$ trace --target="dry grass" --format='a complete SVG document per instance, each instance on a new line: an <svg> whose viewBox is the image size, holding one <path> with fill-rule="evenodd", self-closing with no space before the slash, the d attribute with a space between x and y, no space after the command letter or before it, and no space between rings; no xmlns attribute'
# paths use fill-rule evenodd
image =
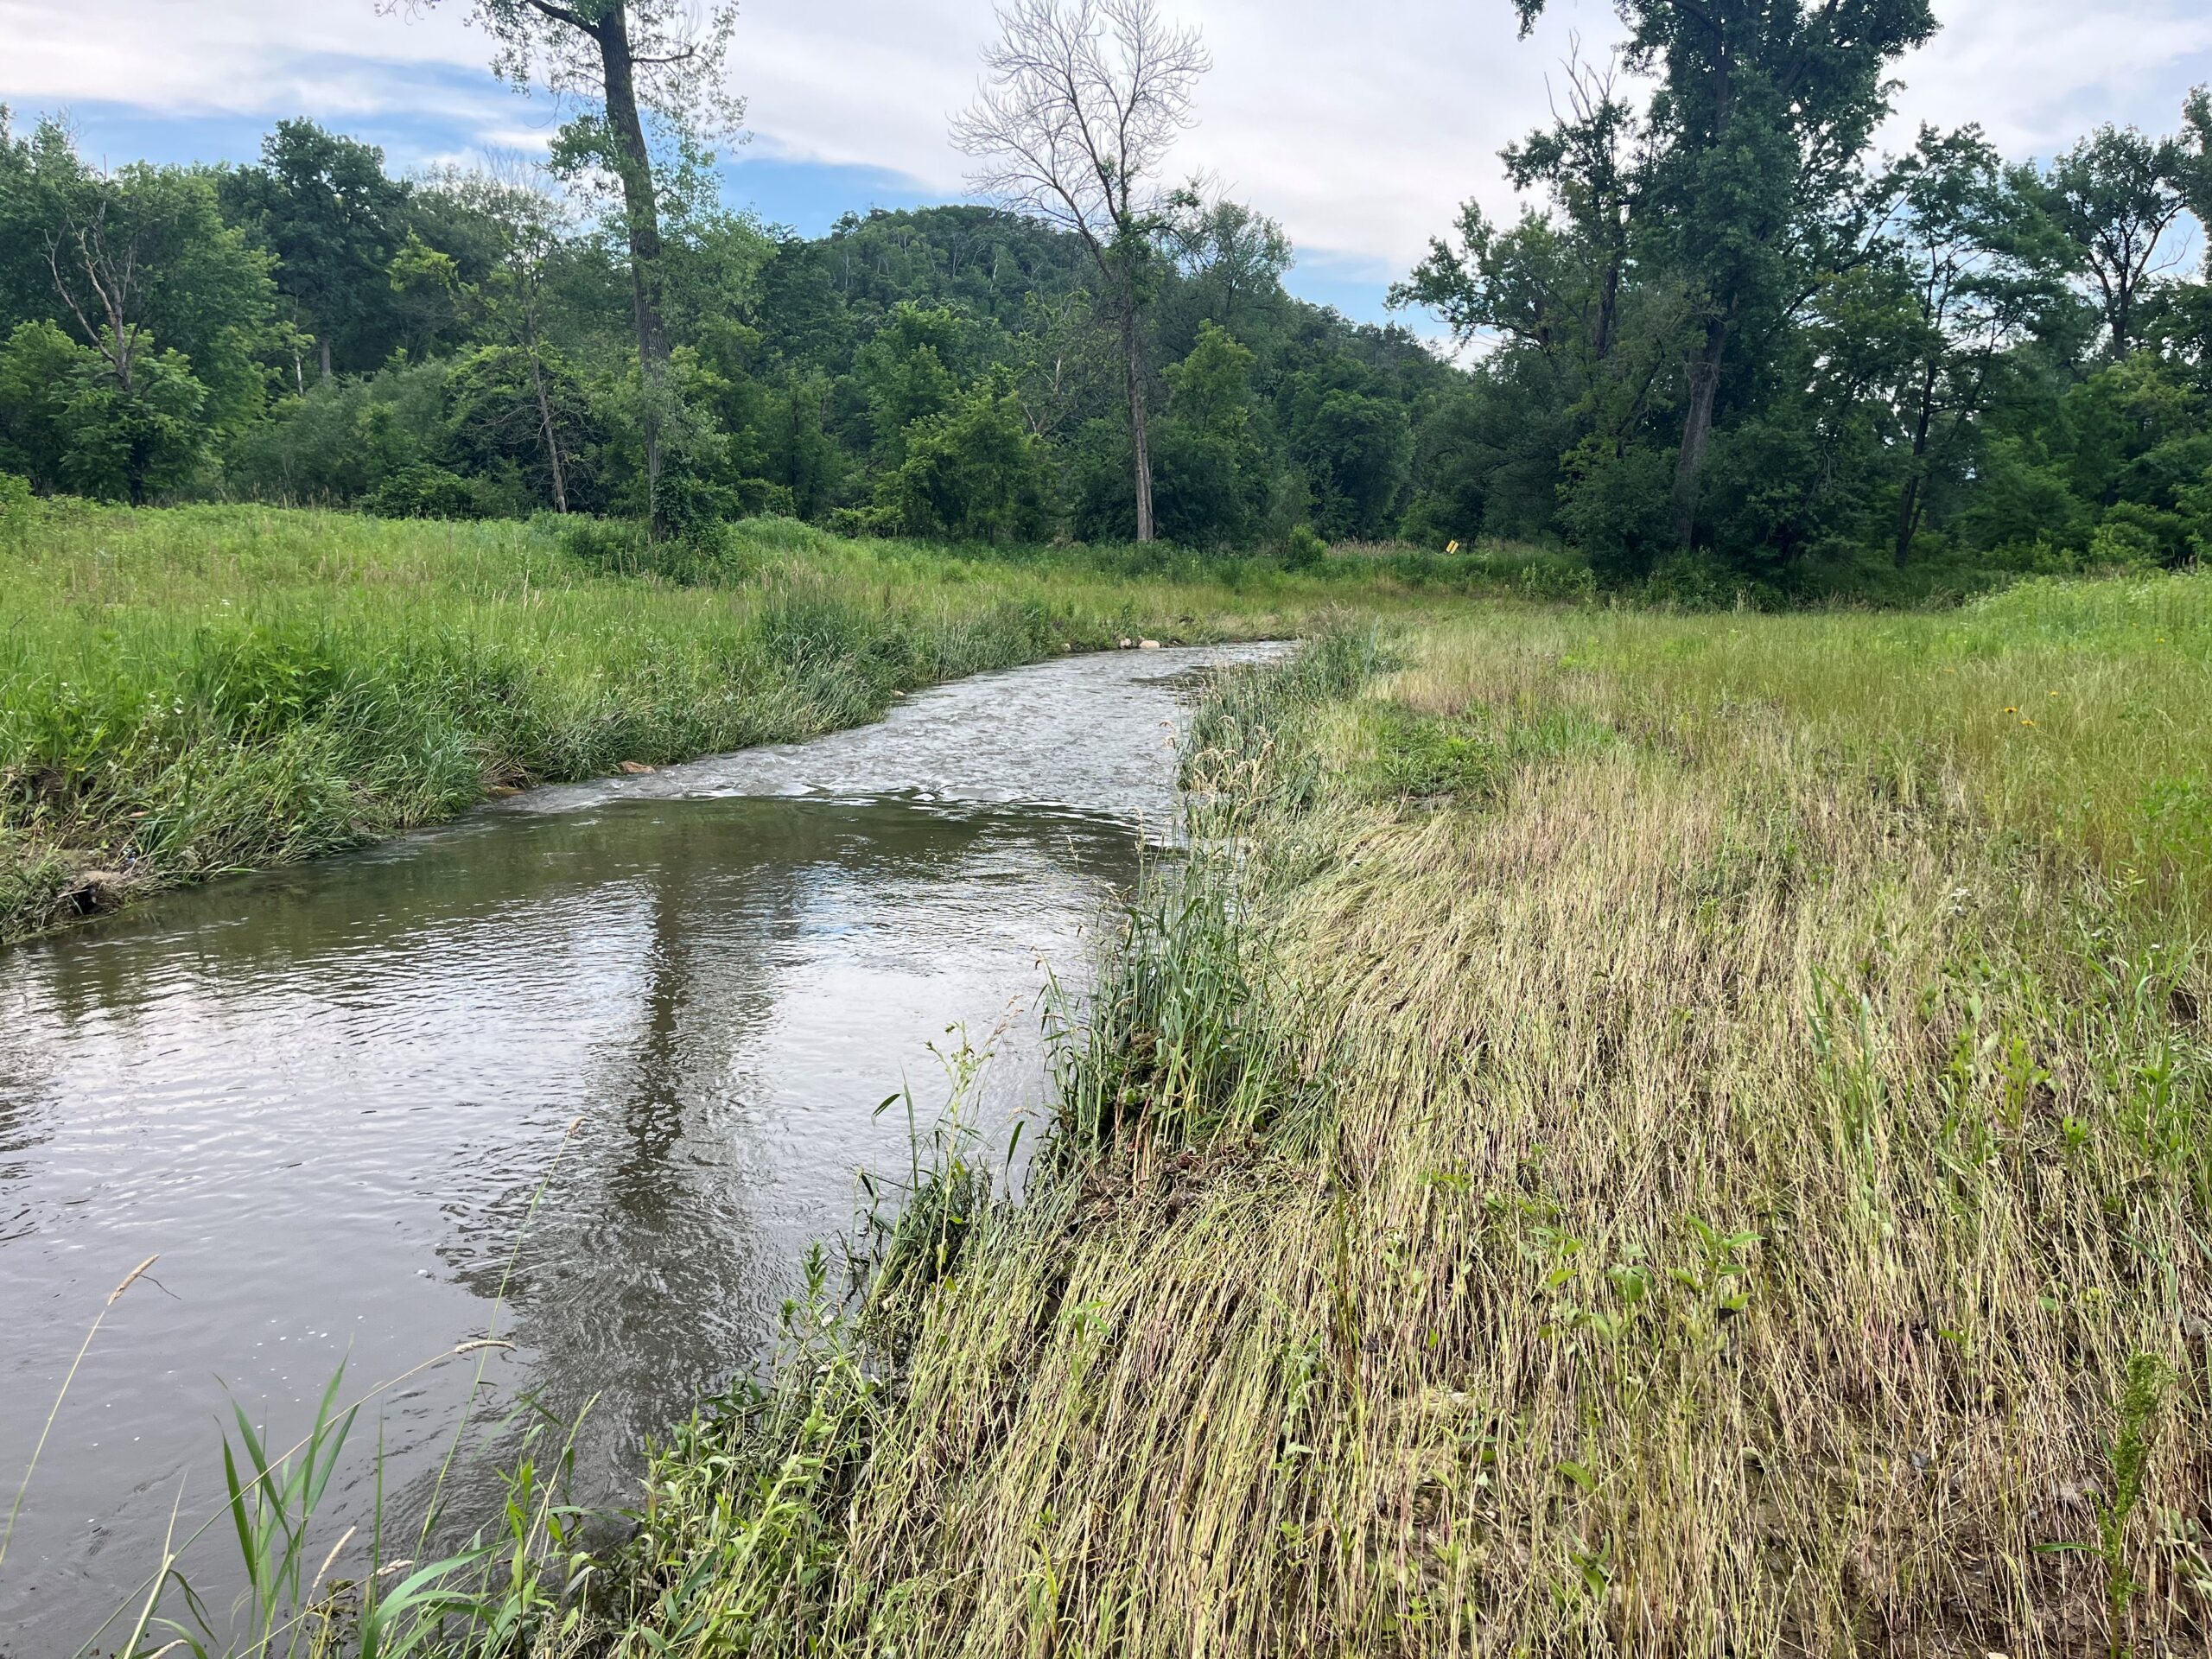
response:
<svg viewBox="0 0 2212 1659"><path fill-rule="evenodd" d="M2205 831L2211 582L2034 588L1949 618L1680 619L1505 611L1416 638L1408 665L1355 697L1233 693L1198 763L1209 846L1120 963L1071 1097L1089 1102L1030 1205L934 1206L931 1270L896 1274L851 1326L815 1307L773 1391L690 1428L660 1461L645 1534L607 1582L595 1630L543 1644L649 1653L2045 1655L2205 1651L2212 1606L2212 1165Z"/></svg>

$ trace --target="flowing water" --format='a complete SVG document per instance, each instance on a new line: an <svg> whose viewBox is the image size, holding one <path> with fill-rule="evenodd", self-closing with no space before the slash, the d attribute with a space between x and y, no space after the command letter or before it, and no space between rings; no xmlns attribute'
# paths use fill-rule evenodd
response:
<svg viewBox="0 0 2212 1659"><path fill-rule="evenodd" d="M531 792L450 826L357 855L166 897L116 920L0 957L0 1513L3 1513L86 1329L111 1288L144 1256L161 1260L114 1305L65 1402L0 1572L0 1654L71 1653L156 1563L179 1494L184 1530L214 1511L222 1493L219 1429L234 1401L282 1446L300 1435L341 1363L349 1395L492 1331L516 1344L432 1366L365 1410L318 1525L328 1541L374 1512L372 1448L381 1439L388 1533L421 1513L481 1363L476 1437L443 1497L462 1516L497 1505L496 1462L521 1401L582 1428L576 1497L619 1503L632 1491L645 1438L766 1355L807 1243L848 1230L862 1198L858 1173L906 1173L911 1116L925 1131L942 1110L962 1044L994 1053L972 1110L986 1146L1005 1150L1015 1113L1044 1103L1039 1001L1046 969L1079 981L1105 904L1172 814L1173 735L1197 670L1272 646L1077 657L919 693L877 726L624 779ZM224 1583L225 1526L194 1547L207 1583Z"/></svg>

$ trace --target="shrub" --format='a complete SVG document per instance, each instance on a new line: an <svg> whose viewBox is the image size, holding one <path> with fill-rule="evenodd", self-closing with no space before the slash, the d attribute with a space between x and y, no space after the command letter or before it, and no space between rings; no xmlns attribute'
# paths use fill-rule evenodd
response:
<svg viewBox="0 0 2212 1659"><path fill-rule="evenodd" d="M1310 524L1300 524L1293 527L1285 543L1282 555L1285 569L1295 571L1311 571L1321 567L1327 556L1328 545Z"/></svg>
<svg viewBox="0 0 2212 1659"><path fill-rule="evenodd" d="M361 510L374 516L394 518L468 519L480 517L476 493L470 480L444 467L428 462L416 462L402 467L382 480L360 499Z"/></svg>

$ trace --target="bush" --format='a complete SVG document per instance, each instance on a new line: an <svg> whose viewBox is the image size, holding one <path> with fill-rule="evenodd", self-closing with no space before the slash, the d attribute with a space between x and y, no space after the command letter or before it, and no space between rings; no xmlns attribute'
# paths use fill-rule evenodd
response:
<svg viewBox="0 0 2212 1659"><path fill-rule="evenodd" d="M829 515L826 526L832 534L850 538L883 537L897 534L896 514L881 508L846 506L833 509Z"/></svg>
<svg viewBox="0 0 2212 1659"><path fill-rule="evenodd" d="M580 565L598 574L623 576L651 576L687 587L740 581L751 573L753 563L736 533L727 524L713 520L701 521L677 533L654 538L644 520L577 516L561 521L562 550Z"/></svg>
<svg viewBox="0 0 2212 1659"><path fill-rule="evenodd" d="M1300 524L1293 527L1284 544L1283 561L1286 569L1295 571L1311 571L1319 569L1326 559L1329 546L1310 524Z"/></svg>
<svg viewBox="0 0 2212 1659"><path fill-rule="evenodd" d="M2087 566L2098 569L2147 570L2161 564L2161 546L2153 531L2129 519L2114 517L2100 524L2090 535L2086 560Z"/></svg>
<svg viewBox="0 0 2212 1659"><path fill-rule="evenodd" d="M426 461L405 466L386 477L360 499L360 510L378 518L469 519L482 517L473 482L446 468Z"/></svg>

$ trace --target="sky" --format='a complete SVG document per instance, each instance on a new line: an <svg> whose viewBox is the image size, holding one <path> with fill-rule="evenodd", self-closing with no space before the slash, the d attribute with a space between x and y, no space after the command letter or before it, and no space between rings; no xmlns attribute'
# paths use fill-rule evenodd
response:
<svg viewBox="0 0 2212 1659"><path fill-rule="evenodd" d="M1173 166L1198 172L1281 220L1299 251L1292 289L1360 320L1381 320L1383 296L1471 194L1495 214L1516 211L1495 156L1500 147L1548 118L1549 92L1571 51L1601 61L1620 30L1610 0L1554 0L1535 35L1519 41L1507 0L1166 0L1168 11L1200 27L1216 62ZM102 161L249 161L274 119L301 114L383 147L396 169L512 157L541 149L558 117L547 99L517 95L489 76L486 39L467 25L467 0L410 13L390 0L0 0L0 97L19 120L66 112L89 156ZM947 118L973 96L981 48L995 30L990 0L744 0L728 75L748 107L744 143L721 145L730 200L805 234L820 234L843 212L962 200L967 163L946 142ZM1935 0L1942 31L1904 61L1889 146L1906 144L1919 123L1979 123L2007 155L2047 156L2101 121L2171 131L2188 87L2212 80L2212 0Z"/></svg>

